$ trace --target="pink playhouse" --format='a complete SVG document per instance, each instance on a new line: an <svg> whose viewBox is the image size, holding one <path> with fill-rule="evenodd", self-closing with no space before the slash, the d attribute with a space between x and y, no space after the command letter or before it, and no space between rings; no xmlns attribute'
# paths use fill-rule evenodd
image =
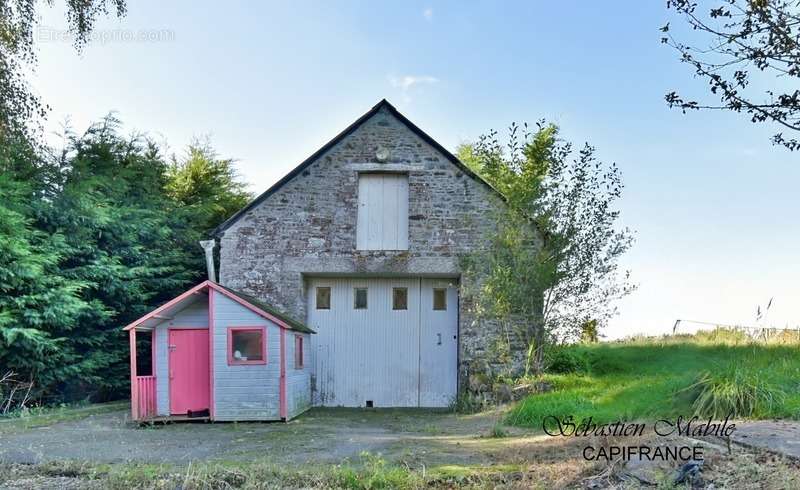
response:
<svg viewBox="0 0 800 490"><path fill-rule="evenodd" d="M132 416L134 420L176 420L201 418L220 421L248 421L289 420L311 407L310 369L307 354L311 329L257 299L210 281L205 281L125 327L130 339L131 394ZM137 335L147 334L151 340L149 351L142 351L141 341L137 353Z"/></svg>

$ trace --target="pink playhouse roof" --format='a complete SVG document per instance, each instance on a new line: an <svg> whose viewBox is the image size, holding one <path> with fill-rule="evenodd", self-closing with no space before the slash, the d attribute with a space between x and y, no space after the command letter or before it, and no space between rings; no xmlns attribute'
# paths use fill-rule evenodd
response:
<svg viewBox="0 0 800 490"><path fill-rule="evenodd" d="M300 322L279 311L270 305L249 295L227 288L209 280L206 280L126 326L123 330L140 329L152 329L158 324L172 317L174 314L200 299L204 299L211 289L224 295L261 316L279 325L284 328L305 333L316 333Z"/></svg>

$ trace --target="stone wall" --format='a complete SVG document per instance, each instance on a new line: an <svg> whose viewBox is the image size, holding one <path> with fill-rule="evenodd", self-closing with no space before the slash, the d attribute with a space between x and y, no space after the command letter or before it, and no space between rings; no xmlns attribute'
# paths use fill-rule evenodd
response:
<svg viewBox="0 0 800 490"><path fill-rule="evenodd" d="M382 108L303 171L231 225L220 239L220 282L224 285L246 292L273 304L299 319L306 319L305 277L323 274L425 275L460 277L459 257L479 245L495 222L493 212L504 204L498 195L486 185L466 174L386 109ZM362 171L392 171L408 173L409 179L409 251L356 251L356 235L358 174ZM488 348L501 332L493 325L476 323L468 302L462 301L460 312L460 353L462 381L469 372L494 364ZM389 159L381 164L375 156L378 148L389 149Z"/></svg>

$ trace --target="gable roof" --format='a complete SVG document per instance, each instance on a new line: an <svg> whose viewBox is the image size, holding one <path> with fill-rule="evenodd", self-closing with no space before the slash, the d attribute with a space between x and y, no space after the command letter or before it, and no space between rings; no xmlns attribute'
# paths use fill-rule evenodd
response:
<svg viewBox="0 0 800 490"><path fill-rule="evenodd" d="M219 236L242 216L247 212L258 205L313 163L322 155L352 133L368 120L384 108L407 127L416 135L443 155L463 172L474 180L486 186L498 195L501 199L506 200L503 196L487 182L466 166L454 155L403 115L390 103L383 98L380 102L305 160L268 189L245 206L212 231L212 236Z"/></svg>
<svg viewBox="0 0 800 490"><path fill-rule="evenodd" d="M315 331L298 321L277 309L271 305L252 296L215 283L215 285L232 294L238 298L261 310L286 322L285 328L305 333L316 333Z"/></svg>
<svg viewBox="0 0 800 490"><path fill-rule="evenodd" d="M196 295L204 291L212 289L228 297L257 314L287 329L310 334L315 332L304 324L296 320L268 304L251 296L220 285L210 280L206 280L126 326L123 330L127 331L140 326L147 326L146 321L157 320L154 325L163 321L165 317L159 314L173 311L178 311L189 304L195 301Z"/></svg>

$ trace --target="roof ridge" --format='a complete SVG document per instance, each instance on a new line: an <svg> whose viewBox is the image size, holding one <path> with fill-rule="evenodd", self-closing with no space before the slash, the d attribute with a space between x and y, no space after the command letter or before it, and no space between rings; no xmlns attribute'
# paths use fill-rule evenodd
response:
<svg viewBox="0 0 800 490"><path fill-rule="evenodd" d="M177 304L191 296L193 293L201 291L207 288L218 291L225 295L233 296L235 301L273 322L278 323L281 327L305 333L316 333L313 329L272 305L253 296L232 289L210 280L206 280L190 288L174 298L152 310L123 328L123 330L131 330L169 307Z"/></svg>
<svg viewBox="0 0 800 490"><path fill-rule="evenodd" d="M389 112L414 133L440 153L472 179L485 185L505 201L505 197L489 183L468 167L453 154L421 129L404 115L384 97L370 109L303 161L266 190L218 226L211 232L211 236L219 236L243 215L263 201L291 180L319 158L319 157L352 133L366 121L376 114L381 108L386 107Z"/></svg>

